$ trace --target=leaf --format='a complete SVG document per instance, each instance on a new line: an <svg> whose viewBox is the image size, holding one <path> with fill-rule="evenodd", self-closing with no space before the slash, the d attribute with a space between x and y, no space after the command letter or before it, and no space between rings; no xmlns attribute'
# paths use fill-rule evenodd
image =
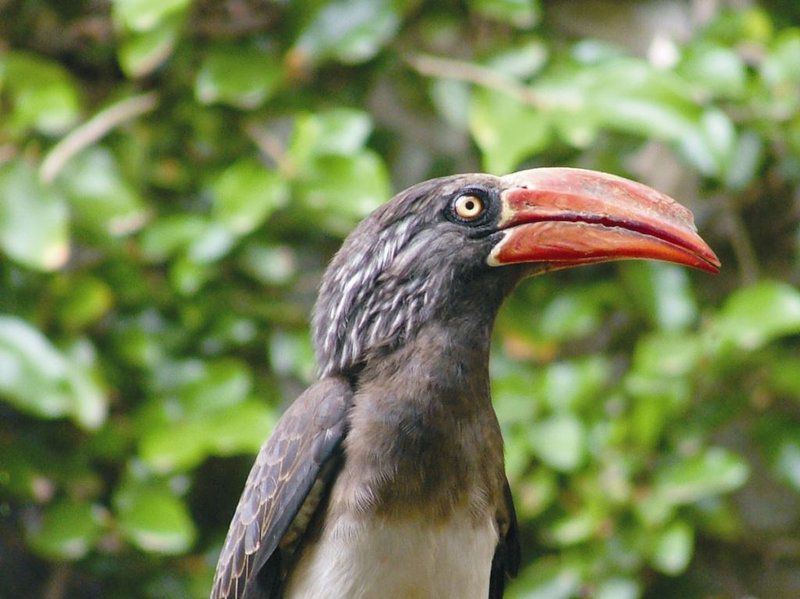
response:
<svg viewBox="0 0 800 599"><path fill-rule="evenodd" d="M566 289L559 293L548 303L543 308L539 320L542 335L546 338L561 341L583 337L597 330L602 323L602 306L597 295L584 288Z"/></svg>
<svg viewBox="0 0 800 599"><path fill-rule="evenodd" d="M122 488L114 498L115 512L121 532L132 544L149 553L166 554L179 554L188 550L192 545L196 536L196 530L184 502L166 488L156 484L134 483Z"/></svg>
<svg viewBox="0 0 800 599"><path fill-rule="evenodd" d="M333 0L324 3L311 17L301 31L291 52L294 60L302 64L316 64L328 59L334 59L347 64L356 64L370 59L394 36L400 25L400 10L405 3L394 0Z"/></svg>
<svg viewBox="0 0 800 599"><path fill-rule="evenodd" d="M282 68L276 57L257 48L248 46L226 46L213 47L202 63L195 82L195 97L203 104L224 104L245 110L250 110L260 107L277 90L282 78Z"/></svg>
<svg viewBox="0 0 800 599"><path fill-rule="evenodd" d="M690 91L680 79L658 70L643 61L627 58L610 58L593 65L584 65L579 70L573 65L557 67L540 79L533 88L539 99L547 105L552 113L571 127L582 127L589 130L600 127L644 137L680 142L687 135L694 135L703 111L692 100Z"/></svg>
<svg viewBox="0 0 800 599"><path fill-rule="evenodd" d="M107 417L109 399L104 389L98 368L96 349L89 340L84 338L76 340L64 349L64 354L68 362L67 385L72 398L71 413L73 419L80 425L89 430L96 430L103 425Z"/></svg>
<svg viewBox="0 0 800 599"><path fill-rule="evenodd" d="M66 70L57 63L33 54L15 51L0 57L0 69L5 71L5 86L11 99L12 109L9 119L4 118L5 123L17 134L31 128L48 135L55 135L64 131L78 120L80 112L80 101L77 88Z"/></svg>
<svg viewBox="0 0 800 599"><path fill-rule="evenodd" d="M62 354L37 330L21 319L0 315L0 394L17 408L26 412L49 418L70 416L83 426L92 429L101 425L106 416L107 398L89 373L89 368L93 358L91 346L74 346L75 354Z"/></svg>
<svg viewBox="0 0 800 599"><path fill-rule="evenodd" d="M512 45L501 47L497 52L493 53L489 59L485 61L486 66L492 70L517 79L529 79L539 72L545 65L549 56L549 50L546 44L537 38L518 45Z"/></svg>
<svg viewBox="0 0 800 599"><path fill-rule="evenodd" d="M500 175L510 172L524 159L532 156L544 150L551 141L551 126L544 114L501 92L481 88L474 91L469 123L470 131L481 151L484 168L487 172Z"/></svg>
<svg viewBox="0 0 800 599"><path fill-rule="evenodd" d="M171 55L178 40L183 23L180 14L160 21L153 28L142 31L132 30L125 35L118 50L119 63L124 73L131 78L141 78L153 72L165 62Z"/></svg>
<svg viewBox="0 0 800 599"><path fill-rule="evenodd" d="M594 598L597 599L638 599L642 594L641 585L634 578L625 578L617 577L605 580L598 585Z"/></svg>
<svg viewBox="0 0 800 599"><path fill-rule="evenodd" d="M183 250L205 233L209 226L207 221L202 216L184 213L164 216L149 225L143 232L140 240L142 251L146 260L157 262L164 261Z"/></svg>
<svg viewBox="0 0 800 599"><path fill-rule="evenodd" d="M37 270L50 271L63 266L69 256L68 235L68 216L66 204L63 198L55 189L40 182L33 167L23 159L0 164L0 248L14 260L26 266Z"/></svg>
<svg viewBox="0 0 800 599"><path fill-rule="evenodd" d="M730 169L737 143L737 137L735 128L730 118L721 110L712 108L705 111L696 126L686 130L684 135L678 140L680 149L693 164L698 171L708 176L723 177Z"/></svg>
<svg viewBox="0 0 800 599"><path fill-rule="evenodd" d="M690 284L689 278L685 270L674 265L651 262L629 262L620 265L620 271L630 299L635 306L639 308L640 314L664 330L684 330L697 320L698 312L696 302Z"/></svg>
<svg viewBox="0 0 800 599"><path fill-rule="evenodd" d="M749 476L749 468L746 462L732 453L721 448L712 447L694 456L662 469L656 473L655 492L674 505L682 505L729 492L741 487Z"/></svg>
<svg viewBox="0 0 800 599"><path fill-rule="evenodd" d="M553 410L571 410L597 399L602 389L608 382L611 377L611 364L602 356L592 356L581 360L556 362L548 366L543 372L541 378L541 383L535 390L543 404L549 405Z"/></svg>
<svg viewBox="0 0 800 599"><path fill-rule="evenodd" d="M247 401L224 411L223 417L210 418L203 430L209 447L209 454L224 456L234 455L240 453L255 453L269 436L277 421L276 415L263 402L253 401Z"/></svg>
<svg viewBox="0 0 800 599"><path fill-rule="evenodd" d="M277 418L270 408L260 401L249 400L242 403L221 408L213 412L187 413L185 418L159 426L148 426L139 442L139 455L154 471L162 474L190 470L198 465L210 455L223 456L257 452L274 427Z"/></svg>
<svg viewBox="0 0 800 599"><path fill-rule="evenodd" d="M581 577L579 569L574 565L562 564L552 559L537 559L522 571L518 578L511 581L508 595L510 599L569 599L580 594L581 584Z"/></svg>
<svg viewBox="0 0 800 599"><path fill-rule="evenodd" d="M248 396L252 387L252 374L249 367L241 361L231 358L224 358L203 365L192 379L182 384L178 391L180 401L187 413L194 414L213 411L232 406L241 402Z"/></svg>
<svg viewBox="0 0 800 599"><path fill-rule="evenodd" d="M531 28L536 25L540 17L541 10L538 0L470 0L470 8L489 18L508 23L517 27L526 29Z"/></svg>
<svg viewBox="0 0 800 599"><path fill-rule="evenodd" d="M390 194L389 178L383 162L378 155L368 150L363 150L351 157L337 156L322 156L315 160L296 182L294 189L295 199L315 211L322 213L325 219L322 224L332 230L344 233L352 227L353 223L362 218L386 200Z"/></svg>
<svg viewBox="0 0 800 599"><path fill-rule="evenodd" d="M288 246L277 246L254 243L250 243L245 248L239 259L239 264L242 270L260 283L270 285L283 285L291 281L298 273L299 267L297 259L292 249Z"/></svg>
<svg viewBox="0 0 800 599"><path fill-rule="evenodd" d="M535 424L530 428L529 440L534 453L545 463L554 469L565 472L575 471L581 464L585 455L585 433L581 422L569 413L550 417Z"/></svg>
<svg viewBox="0 0 800 599"><path fill-rule="evenodd" d="M734 49L719 45L704 43L697 43L688 46L679 66L678 71L686 81L710 95L716 95L729 98L739 98L746 92L747 76L745 65L742 58Z"/></svg>
<svg viewBox="0 0 800 599"><path fill-rule="evenodd" d="M694 531L690 525L682 521L677 521L660 533L654 545L651 561L656 569L666 574L674 576L683 572L690 562L694 547Z"/></svg>
<svg viewBox="0 0 800 599"><path fill-rule="evenodd" d="M61 500L46 507L41 518L33 521L26 530L27 540L32 549L42 556L49 559L77 560L85 557L94 546L100 536L103 526L103 513L98 507L86 502L71 500Z"/></svg>
<svg viewBox="0 0 800 599"><path fill-rule="evenodd" d="M307 382L311 382L315 368L314 351L307 330L292 332L276 331L270 336L269 345L269 355L271 368L278 374L284 375L293 375Z"/></svg>
<svg viewBox="0 0 800 599"><path fill-rule="evenodd" d="M113 236L121 236L129 234L141 228L146 222L150 212L142 197L123 176L114 155L106 148L94 146L82 152L68 163L58 180L75 212L79 222L91 228Z"/></svg>
<svg viewBox="0 0 800 599"><path fill-rule="evenodd" d="M750 287L739 290L729 297L719 314L715 326L715 331L724 343L731 343L743 350L754 350L764 346L773 340L788 335L800 334L800 291L785 283L770 281L766 281Z"/></svg>
<svg viewBox="0 0 800 599"><path fill-rule="evenodd" d="M775 40L774 44L762 66L762 77L772 86L787 86L800 84L800 32L796 29L788 29L780 34Z"/></svg>
<svg viewBox="0 0 800 599"><path fill-rule="evenodd" d="M244 235L256 229L269 217L272 212L286 203L288 196L288 186L278 172L267 169L258 162L248 159L241 159L223 171L214 181L212 185L214 199L213 217L236 235Z"/></svg>
<svg viewBox="0 0 800 599"><path fill-rule="evenodd" d="M359 110L340 108L323 112L304 114L297 117L288 154L295 168L302 170L313 157L329 155L351 156L363 148L372 130L372 123L368 114Z"/></svg>
<svg viewBox="0 0 800 599"><path fill-rule="evenodd" d="M588 541L595 533L600 523L596 517L589 510L584 510L559 519L548 528L545 535L549 542L561 547L564 547Z"/></svg>
<svg viewBox="0 0 800 599"><path fill-rule="evenodd" d="M777 446L773 460L773 467L779 478L789 484L796 490L800 490L800 433L796 432L793 434L784 434Z"/></svg>
<svg viewBox="0 0 800 599"><path fill-rule="evenodd" d="M161 474L192 469L202 462L208 455L208 444L205 438L204 422L198 419L173 422L163 426L148 426L139 439L138 452L142 460L155 472Z"/></svg>
<svg viewBox="0 0 800 599"><path fill-rule="evenodd" d="M145 32L152 31L168 18L184 12L189 8L192 0L112 0L114 19L127 29L136 32Z"/></svg>
<svg viewBox="0 0 800 599"><path fill-rule="evenodd" d="M693 334L672 332L662 332L641 337L636 346L634 353L633 370L638 373L672 378L684 376L696 370L701 362L702 346L699 338Z"/></svg>

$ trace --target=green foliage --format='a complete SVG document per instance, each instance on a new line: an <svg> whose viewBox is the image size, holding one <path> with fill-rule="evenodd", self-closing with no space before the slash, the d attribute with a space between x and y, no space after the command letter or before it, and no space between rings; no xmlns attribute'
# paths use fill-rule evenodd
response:
<svg viewBox="0 0 800 599"><path fill-rule="evenodd" d="M492 362L494 393L524 545L523 571L508 593L513 597L623 599L721 595L796 596L799 559L790 549L800 529L800 207L800 35L793 6L716 11L701 22L686 12L684 29L672 30L661 3L511 0L423 3L406 0L311 0L299 2L214 2L203 0L116 0L106 2L14 2L0 9L0 546L0 587L11 596L181 597L206 597L215 560L253 455L283 409L314 376L307 320L321 271L347 231L395 190L429 177L484 168L494 173L554 164L597 168L637 178L662 189L693 209L702 232L724 261L717 278L661 264L630 263L549 274L518 289L499 317Z"/></svg>

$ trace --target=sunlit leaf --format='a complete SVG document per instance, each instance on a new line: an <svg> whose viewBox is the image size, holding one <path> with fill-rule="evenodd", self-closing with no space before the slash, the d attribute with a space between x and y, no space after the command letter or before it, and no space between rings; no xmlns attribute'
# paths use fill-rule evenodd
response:
<svg viewBox="0 0 800 599"><path fill-rule="evenodd" d="M23 52L11 52L0 57L0 70L4 71L4 86L11 100L12 110L9 118L4 124L19 132L31 127L48 135L60 134L78 119L80 108L80 101L77 88L66 71L61 65L40 56Z"/></svg>
<svg viewBox="0 0 800 599"><path fill-rule="evenodd" d="M47 271L62 267L69 255L67 205L58 190L40 183L37 173L24 159L0 164L0 247L9 257L30 268Z"/></svg>
<svg viewBox="0 0 800 599"><path fill-rule="evenodd" d="M296 169L302 169L315 156L335 155L350 156L362 149L372 129L371 117L359 110L340 108L324 112L303 114L297 117L288 156Z"/></svg>
<svg viewBox="0 0 800 599"><path fill-rule="evenodd" d="M70 415L86 428L95 428L102 423L106 415L107 399L88 371L94 358L91 346L73 346L74 354L59 352L39 331L20 319L8 316L0 316L0 393L18 409L41 416L52 418Z"/></svg>
<svg viewBox="0 0 800 599"><path fill-rule="evenodd" d="M667 574L674 575L684 572L691 559L694 546L694 532L691 526L681 520L670 525L667 529L660 533L654 547L651 560L655 568Z"/></svg>
<svg viewBox="0 0 800 599"><path fill-rule="evenodd" d="M195 86L195 93L198 100L205 104L221 103L243 109L254 109L261 105L276 91L282 76L281 66L277 58L254 47L242 46L219 46L211 50L199 70Z"/></svg>
<svg viewBox="0 0 800 599"><path fill-rule="evenodd" d="M535 25L539 18L540 9L538 0L470 0L470 7L486 17L509 23L521 28L529 28Z"/></svg>
<svg viewBox="0 0 800 599"><path fill-rule="evenodd" d="M508 596L512 599L570 599L580 592L581 578L579 571L575 566L563 565L554 560L537 560L521 572L518 578L511 581Z"/></svg>
<svg viewBox="0 0 800 599"><path fill-rule="evenodd" d="M550 417L535 424L530 429L529 438L532 449L543 462L560 471L569 472L574 470L582 463L585 453L585 432L580 421L572 415L565 414Z"/></svg>
<svg viewBox="0 0 800 599"><path fill-rule="evenodd" d="M484 169L494 174L502 175L512 171L525 158L535 155L547 147L551 137L551 126L545 114L504 93L486 89L475 89L469 122L470 130L482 152Z"/></svg>
<svg viewBox="0 0 800 599"><path fill-rule="evenodd" d="M641 585L635 580L631 578L610 578L600 583L595 594L595 599L638 599L641 595Z"/></svg>
<svg viewBox="0 0 800 599"><path fill-rule="evenodd" d="M736 455L721 448L709 448L701 453L660 470L656 476L656 488L658 493L672 503L677 505L689 503L737 489L747 480L749 473L748 465Z"/></svg>
<svg viewBox="0 0 800 599"><path fill-rule="evenodd" d="M636 372L668 377L677 377L686 375L698 367L702 353L702 346L697 336L691 334L669 333L665 332L642 337L635 347L633 367Z"/></svg>
<svg viewBox="0 0 800 599"><path fill-rule="evenodd" d="M70 161L59 178L59 182L63 187L67 196L81 223L114 236L128 234L142 228L148 217L149 211L142 197L129 181L124 178L113 154L105 148L95 146L79 154Z"/></svg>
<svg viewBox="0 0 800 599"><path fill-rule="evenodd" d="M171 17L160 21L151 29L139 31L132 30L125 35L118 51L119 61L121 68L128 77L135 78L143 77L151 73L164 63L172 53L179 36L182 23L180 18Z"/></svg>
<svg viewBox="0 0 800 599"><path fill-rule="evenodd" d="M288 185L277 172L267 169L258 162L243 158L230 166L217 177L212 186L214 197L214 217L220 222L236 234L246 234L259 227L273 211L285 204L288 192Z"/></svg>
<svg viewBox="0 0 800 599"><path fill-rule="evenodd" d="M723 46L706 44L697 44L690 47L679 65L678 70L687 81L710 94L717 94L729 97L740 97L746 90L747 75L744 63L740 55L734 50Z"/></svg>
<svg viewBox="0 0 800 599"><path fill-rule="evenodd" d="M153 30L167 18L184 11L190 6L191 0L113 0L113 13L116 19L127 29L140 32Z"/></svg>
<svg viewBox="0 0 800 599"><path fill-rule="evenodd" d="M86 502L62 500L46 507L43 514L29 525L27 531L27 540L31 547L39 554L48 559L79 560L92 550L102 531L103 523L102 511L98 507Z"/></svg>
<svg viewBox="0 0 800 599"><path fill-rule="evenodd" d="M724 342L730 342L743 349L754 350L781 336L800 334L800 291L784 283L767 281L739 290L731 295L720 312L716 324L716 332Z"/></svg>
<svg viewBox="0 0 800 599"><path fill-rule="evenodd" d="M372 58L384 44L392 38L400 25L400 10L403 3L396 0L329 0L323 4L307 23L299 35L293 49L296 61L315 63L331 58L347 63L358 63Z"/></svg>
<svg viewBox="0 0 800 599"><path fill-rule="evenodd" d="M388 175L381 159L370 151L363 151L351 157L337 156L323 156L316 159L302 175L293 189L295 199L315 211L324 213L324 224L333 230L348 231L354 222L365 216L388 198L390 194L390 189Z"/></svg>
<svg viewBox="0 0 800 599"><path fill-rule="evenodd" d="M185 552L192 544L196 536L196 530L184 502L165 487L159 485L131 484L119 492L114 498L115 512L120 530L131 543L146 552L161 554L175 554Z"/></svg>
<svg viewBox="0 0 800 599"><path fill-rule="evenodd" d="M662 329L671 330L683 329L691 325L697 318L697 307L686 270L670 264L647 262L630 262L620 265L620 270L631 300L640 310L642 316L651 320Z"/></svg>

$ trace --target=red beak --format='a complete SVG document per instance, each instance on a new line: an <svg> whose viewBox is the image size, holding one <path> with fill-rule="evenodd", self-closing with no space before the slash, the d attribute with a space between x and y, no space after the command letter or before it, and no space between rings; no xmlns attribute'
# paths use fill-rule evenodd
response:
<svg viewBox="0 0 800 599"><path fill-rule="evenodd" d="M691 212L667 196L644 185L620 177L593 171L568 168L542 168L518 172L504 177L506 188L502 195L502 212L498 228L505 230L505 237L495 246L488 259L490 266L529 262L546 262L557 268L622 259L651 259L671 262L715 273L719 271L720 263L715 254L697 233Z"/></svg>

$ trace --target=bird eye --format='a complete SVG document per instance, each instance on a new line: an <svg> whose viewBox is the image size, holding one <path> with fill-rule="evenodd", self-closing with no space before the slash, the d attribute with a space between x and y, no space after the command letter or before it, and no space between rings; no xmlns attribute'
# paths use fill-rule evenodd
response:
<svg viewBox="0 0 800 599"><path fill-rule="evenodd" d="M461 219L468 221L473 221L482 215L485 210L485 205L483 200L479 196L468 194L460 196L456 199L453 205L454 213Z"/></svg>

